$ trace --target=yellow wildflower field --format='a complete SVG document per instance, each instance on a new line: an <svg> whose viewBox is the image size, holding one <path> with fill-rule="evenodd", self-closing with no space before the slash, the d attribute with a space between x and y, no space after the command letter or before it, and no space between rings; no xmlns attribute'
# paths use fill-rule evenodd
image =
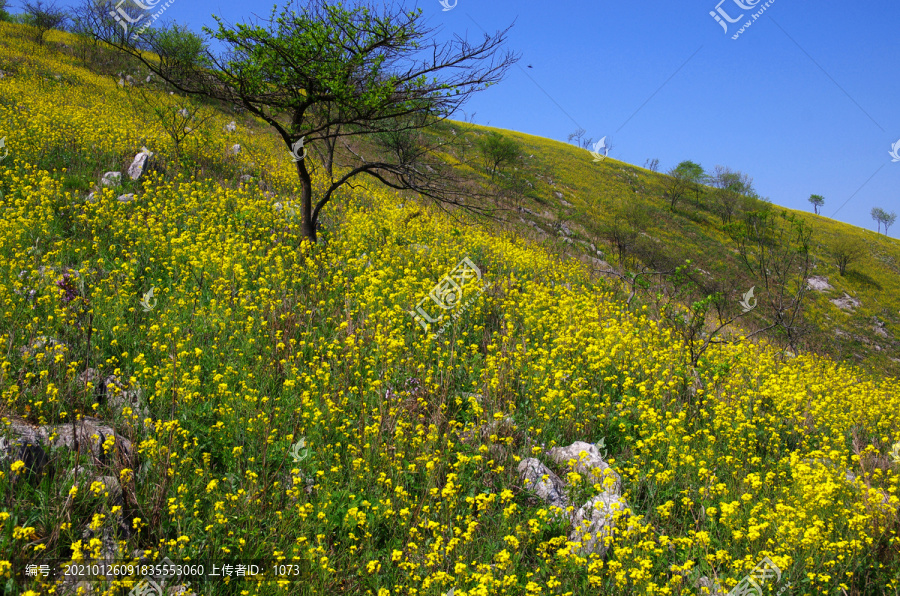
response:
<svg viewBox="0 0 900 596"><path fill-rule="evenodd" d="M25 573L23 566L95 560L197 562L253 561L280 576L190 583L196 594L498 595L503 594L702 594L702 577L730 591L767 556L792 594L896 594L900 588L900 468L889 452L900 439L900 383L808 354L785 360L766 344L740 341L710 348L695 369L686 364L683 345L641 306L627 306L614 286L591 278L582 266L375 186L350 188L327 208L319 245L302 241L288 202L296 195L290 154L249 117L219 112L184 147L180 162L170 139L114 77L94 75L59 45L72 39L56 32L43 49L19 35L16 25L0 24L0 133L9 152L0 164L0 405L5 437L22 424L63 435L76 419L97 419L115 429L78 450L49 447L41 475L30 474L36 458L6 458L0 468L0 579L11 593L75 593L71 582ZM586 555L569 538L569 525L522 485L517 465L573 441L600 443L622 480L629 511L622 513L605 557ZM490 285L436 338L422 329L409 311L466 256ZM123 171L143 146L163 165L140 179L88 193L107 170ZM556 468L580 503L606 490L576 471ZM142 580L137 572L90 582L96 594L126 594ZM255 183L261 178L276 195L271 197Z"/></svg>

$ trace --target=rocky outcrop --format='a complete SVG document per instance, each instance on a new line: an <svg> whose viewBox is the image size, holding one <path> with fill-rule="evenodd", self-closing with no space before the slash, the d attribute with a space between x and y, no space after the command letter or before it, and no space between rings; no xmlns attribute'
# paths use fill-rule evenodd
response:
<svg viewBox="0 0 900 596"><path fill-rule="evenodd" d="M605 557L613 538L614 531L623 517L629 514L628 502L621 496L622 479L604 460L596 445L583 442L576 442L569 446L553 448L546 453L554 462L586 477L589 483L602 485L605 489L579 508L571 518L572 528L569 541L582 543L578 550L581 556L587 556L592 553ZM533 490L536 495L551 506L566 510L571 501L564 482L540 461L532 457L521 461L518 467L519 476L527 489Z"/></svg>
<svg viewBox="0 0 900 596"><path fill-rule="evenodd" d="M565 510L568 505L568 500L564 492L565 485L559 477L536 458L528 458L521 461L518 466L518 471L526 489L533 490L537 496L550 505Z"/></svg>
<svg viewBox="0 0 900 596"><path fill-rule="evenodd" d="M859 300L852 297L845 292L843 297L836 299L832 299L831 302L836 306L844 310L853 310L861 306L861 302Z"/></svg>
<svg viewBox="0 0 900 596"><path fill-rule="evenodd" d="M807 282L809 289L822 292L835 289L828 282L827 278L820 276L813 276L808 279Z"/></svg>

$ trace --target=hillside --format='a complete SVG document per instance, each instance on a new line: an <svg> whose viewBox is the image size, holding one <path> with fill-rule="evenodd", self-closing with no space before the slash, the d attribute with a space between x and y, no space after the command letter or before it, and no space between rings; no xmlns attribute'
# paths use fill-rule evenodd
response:
<svg viewBox="0 0 900 596"><path fill-rule="evenodd" d="M774 594L900 594L900 453L900 381L886 372L899 330L898 242L802 213L819 237L838 232L864 235L873 252L840 278L817 251L817 269L836 290L811 296L810 318L830 337L839 327L868 368L802 351L792 356L766 336L712 344L692 366L685 345L645 293L629 304L619 278L600 275L585 253L618 264L597 237L615 199L638 201L652 222L645 233L671 259L691 258L710 274L739 275L727 238L704 209L687 204L672 214L660 196L660 176L609 159L594 164L584 150L511 132L532 156L518 171L532 184L501 222L441 210L371 183L346 190L328 207L319 244L301 240L291 204L298 191L289 153L256 119L214 106L195 105L144 82L148 73L98 52L92 61L78 58L78 40L57 31L39 48L18 25L0 24L0 133L9 152L0 163L0 418L0 576L9 594L136 594L152 579L183 594L483 595L721 594L741 584L762 560L778 569L765 590ZM411 315L440 281L463 270L472 275L445 326L425 332ZM185 565L257 564L266 580L201 581L192 570L168 579L141 569L165 559ZM209 114L178 147L154 121L151 104ZM60 577L61 562L134 563L115 579ZM845 290L862 302L852 315L833 309L829 300ZM142 147L152 154L147 171L133 181L126 172ZM884 321L887 339L867 332L872 316ZM48 565L48 575L26 576L27 564ZM552 229L554 221L566 224L571 244ZM470 170L473 182L490 186L482 171Z"/></svg>
<svg viewBox="0 0 900 596"><path fill-rule="evenodd" d="M672 209L663 183L667 176L609 158L596 162L588 150L522 133L453 122L440 132L445 137L467 130L473 146L485 132L496 131L518 142L524 156L515 170L508 168L500 185L499 217L518 235L530 237L549 250L583 260L598 272L614 268L619 271L666 270L690 258L697 272L697 283L709 293L722 290L734 305L750 287L763 288L763 279L743 265L735 240L727 233L716 210L714 189L707 186L691 191ZM756 200L752 208L796 216L811 232L809 290L803 300L804 336L800 347L883 374L900 377L900 240L806 212L799 212ZM626 253L625 263L619 262L616 247L609 239L609 225L629 216L628 209L641 211L638 242ZM829 248L839 238L857 241L865 248L842 276ZM765 326L773 318L760 310L756 316L742 322L749 333ZM473 170L472 176L487 184L487 173ZM765 291L756 293L762 303L768 298ZM740 208L732 219L741 220Z"/></svg>

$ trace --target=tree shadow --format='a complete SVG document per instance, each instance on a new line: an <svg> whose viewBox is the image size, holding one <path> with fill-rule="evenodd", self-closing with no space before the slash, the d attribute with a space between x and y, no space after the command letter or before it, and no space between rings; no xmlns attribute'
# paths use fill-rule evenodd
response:
<svg viewBox="0 0 900 596"><path fill-rule="evenodd" d="M865 273L849 269L845 273L845 277L870 288L874 288L881 291L884 288L874 279Z"/></svg>

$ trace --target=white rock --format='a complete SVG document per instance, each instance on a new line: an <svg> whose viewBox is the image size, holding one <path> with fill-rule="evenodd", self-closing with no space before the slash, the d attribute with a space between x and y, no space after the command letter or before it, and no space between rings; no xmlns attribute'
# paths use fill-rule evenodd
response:
<svg viewBox="0 0 900 596"><path fill-rule="evenodd" d="M564 493L564 485L561 479L538 460L533 458L527 458L520 462L517 469L526 489L534 491L539 497L550 505L565 510L568 505L568 500Z"/></svg>
<svg viewBox="0 0 900 596"><path fill-rule="evenodd" d="M105 172L101 180L101 184L104 186L119 186L121 179L121 172L115 171Z"/></svg>
<svg viewBox="0 0 900 596"><path fill-rule="evenodd" d="M622 485L621 477L603 460L599 451L595 445L584 442L575 442L567 447L557 447L548 451L547 455L557 463L561 465L567 465L570 460L575 460L574 471L586 476L586 480L592 484L603 483L605 489L621 495ZM605 480L610 477L613 480Z"/></svg>
<svg viewBox="0 0 900 596"><path fill-rule="evenodd" d="M140 153L137 154L128 169L128 175L132 180L136 180L144 174L146 170L149 158L154 154L145 147L143 147Z"/></svg>
<svg viewBox="0 0 900 596"><path fill-rule="evenodd" d="M827 278L820 276L812 276L807 281L808 287L812 290L818 291L822 292L834 289L828 282Z"/></svg>
<svg viewBox="0 0 900 596"><path fill-rule="evenodd" d="M183 108L176 113L184 118L188 118L189 117L189 113L187 109Z"/></svg>
<svg viewBox="0 0 900 596"><path fill-rule="evenodd" d="M224 127L225 131L228 132L235 132L236 130L236 122L232 121Z"/></svg>
<svg viewBox="0 0 900 596"><path fill-rule="evenodd" d="M129 202L134 199L135 195L132 193L127 193L129 194L124 194L117 197L117 201L125 203Z"/></svg>
<svg viewBox="0 0 900 596"><path fill-rule="evenodd" d="M238 144L233 144L229 150L230 155L235 155L239 154L241 150L241 146Z"/></svg>
<svg viewBox="0 0 900 596"><path fill-rule="evenodd" d="M570 536L570 541L584 542L579 553L584 557L591 553L595 553L603 557L608 550L613 531L617 525L614 512L627 510L627 502L620 496L607 491L593 498L576 512L573 522L574 529ZM589 535L589 539L583 540Z"/></svg>
<svg viewBox="0 0 900 596"><path fill-rule="evenodd" d="M843 297L836 299L832 299L831 302L841 309L846 310L852 310L861 306L861 302L859 300L852 297L845 292Z"/></svg>

